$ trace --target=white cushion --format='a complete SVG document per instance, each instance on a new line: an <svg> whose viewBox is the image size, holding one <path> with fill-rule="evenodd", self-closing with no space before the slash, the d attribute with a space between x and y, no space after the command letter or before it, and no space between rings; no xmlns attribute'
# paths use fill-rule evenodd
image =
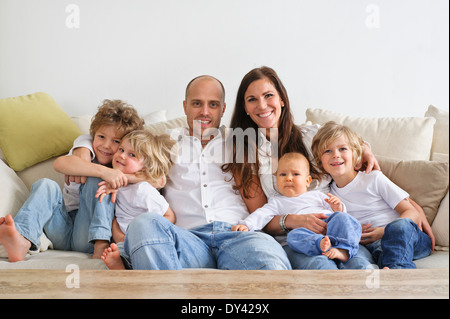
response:
<svg viewBox="0 0 450 319"><path fill-rule="evenodd" d="M0 161L0 174L1 178L0 189L0 217L3 217L10 213L14 217L27 199L29 195L29 191L21 179L17 176L15 172L2 161ZM40 237L41 243L39 250L44 251L48 249L51 245L51 243L44 234ZM7 257L4 247L0 244L0 257Z"/></svg>
<svg viewBox="0 0 450 319"><path fill-rule="evenodd" d="M0 161L0 174L1 178L0 189L0 217L3 217L10 213L14 217L20 209L25 201L29 197L29 192L27 188L21 179L17 176L15 172L2 161Z"/></svg>
<svg viewBox="0 0 450 319"><path fill-rule="evenodd" d="M177 128L182 127L186 127L188 126L187 121L185 116L181 117L180 117L163 122L156 123L148 125L146 125L146 128L155 135L168 134L168 130Z"/></svg>
<svg viewBox="0 0 450 319"><path fill-rule="evenodd" d="M20 209L25 201L29 197L29 192L27 188L20 178L18 178L15 172L10 168L2 161L0 159L0 174L1 178L0 189L0 217L4 217L8 214L10 214L14 217ZM0 244L0 257L5 257L7 256L5 251L3 245Z"/></svg>
<svg viewBox="0 0 450 319"><path fill-rule="evenodd" d="M432 150L431 148L432 153L449 154L449 112L439 109L431 104L425 114L425 117L432 117L436 119L436 122L434 126L434 132L433 137Z"/></svg>
<svg viewBox="0 0 450 319"><path fill-rule="evenodd" d="M142 117L145 121L145 124L151 124L166 121L167 119L166 114L166 110L157 110L159 111L152 112Z"/></svg>
<svg viewBox="0 0 450 319"><path fill-rule="evenodd" d="M346 116L332 111L321 109L306 109L306 120L310 121L314 124L323 124L329 121L333 121L348 126L361 135L365 141L369 142L372 150L374 154L405 160L429 160L430 156L433 137L433 129L436 119L428 117L424 118L416 117L394 118L367 118Z"/></svg>

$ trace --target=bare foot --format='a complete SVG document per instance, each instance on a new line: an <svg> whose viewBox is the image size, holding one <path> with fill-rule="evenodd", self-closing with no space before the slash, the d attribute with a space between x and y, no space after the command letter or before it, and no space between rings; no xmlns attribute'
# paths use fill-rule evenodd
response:
<svg viewBox="0 0 450 319"><path fill-rule="evenodd" d="M112 242L111 246L104 250L103 254L101 258L109 269L112 270L125 270L125 268L120 256L120 253L116 244Z"/></svg>
<svg viewBox="0 0 450 319"><path fill-rule="evenodd" d="M349 255L348 250L337 248L332 248L322 254L326 256L330 259L337 259L342 261L345 262L349 259Z"/></svg>
<svg viewBox="0 0 450 319"><path fill-rule="evenodd" d="M331 247L331 242L328 236L325 236L320 242L320 248L322 251L324 253L330 249Z"/></svg>
<svg viewBox="0 0 450 319"><path fill-rule="evenodd" d="M15 262L24 260L27 253L31 246L31 242L29 241L18 232L15 226L12 216L9 214L5 217L0 219L0 242L4 247L8 255L9 262Z"/></svg>

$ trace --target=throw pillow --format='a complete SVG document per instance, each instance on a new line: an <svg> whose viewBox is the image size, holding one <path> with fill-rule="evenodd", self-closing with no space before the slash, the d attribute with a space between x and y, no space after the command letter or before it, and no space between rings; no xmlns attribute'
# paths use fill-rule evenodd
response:
<svg viewBox="0 0 450 319"><path fill-rule="evenodd" d="M447 192L439 207L436 217L432 225L432 230L436 240L436 245L443 246L449 248L449 192Z"/></svg>
<svg viewBox="0 0 450 319"><path fill-rule="evenodd" d="M429 161L405 161L379 156L377 156L382 172L393 182L405 191L409 193L411 199L420 205L423 209L430 225L433 223L441 201L448 191L449 183L449 168L448 163Z"/></svg>
<svg viewBox="0 0 450 319"><path fill-rule="evenodd" d="M433 137L432 150L431 148L432 153L449 154L449 112L439 109L431 104L425 114L425 117L432 117L436 119L436 122L434 126L434 132Z"/></svg>
<svg viewBox="0 0 450 319"><path fill-rule="evenodd" d="M30 192L21 179L17 176L15 172L2 161L0 161L0 174L2 181L0 184L0 217L3 217L10 213L14 217L20 209L28 197Z"/></svg>
<svg viewBox="0 0 450 319"><path fill-rule="evenodd" d="M29 195L29 191L20 178L18 178L15 172L2 161L0 159L0 175L2 180L0 184L0 217L4 217L8 214L10 214L14 217L20 209L28 197ZM0 243L0 257L8 257L4 248Z"/></svg>
<svg viewBox="0 0 450 319"><path fill-rule="evenodd" d="M146 125L146 128L151 132L156 135L160 135L164 133L168 135L168 130L181 127L188 127L187 121L185 116L184 116L162 122Z"/></svg>
<svg viewBox="0 0 450 319"><path fill-rule="evenodd" d="M0 147L9 166L16 171L20 171L37 163L52 157L64 154L69 151L72 146L74 139L81 133L76 125L54 100L51 96L45 93L37 93L29 95L3 99L0 100Z"/></svg>
<svg viewBox="0 0 450 319"><path fill-rule="evenodd" d="M333 121L348 126L361 135L365 141L369 142L372 150L374 154L405 160L429 160L433 136L433 127L436 121L434 118L407 117L403 118L366 118L346 116L335 112L321 109L306 109L306 120L312 122L312 124L323 124L329 121Z"/></svg>

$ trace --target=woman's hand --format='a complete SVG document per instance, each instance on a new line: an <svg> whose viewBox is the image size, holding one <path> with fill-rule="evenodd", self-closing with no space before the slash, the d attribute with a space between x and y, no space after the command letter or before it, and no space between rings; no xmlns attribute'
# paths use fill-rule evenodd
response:
<svg viewBox="0 0 450 319"><path fill-rule="evenodd" d="M289 214L285 220L285 224L287 229L294 229L302 227L310 230L318 234L326 234L327 223L322 220L327 218L328 216L322 213L316 214L302 214L304 215Z"/></svg>

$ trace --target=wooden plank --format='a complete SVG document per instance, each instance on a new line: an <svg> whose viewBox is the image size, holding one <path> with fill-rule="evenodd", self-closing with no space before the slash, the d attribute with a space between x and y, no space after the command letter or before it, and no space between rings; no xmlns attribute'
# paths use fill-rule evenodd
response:
<svg viewBox="0 0 450 319"><path fill-rule="evenodd" d="M75 270L66 271L58 270L0 270L0 298L86 299L97 298L123 298L178 299L255 299L352 298L356 299L373 298L434 298L438 299L449 298L449 276L448 269L382 270L337 270L333 271L309 270L275 271L234 271L212 270L152 271L119 271L97 270Z"/></svg>

